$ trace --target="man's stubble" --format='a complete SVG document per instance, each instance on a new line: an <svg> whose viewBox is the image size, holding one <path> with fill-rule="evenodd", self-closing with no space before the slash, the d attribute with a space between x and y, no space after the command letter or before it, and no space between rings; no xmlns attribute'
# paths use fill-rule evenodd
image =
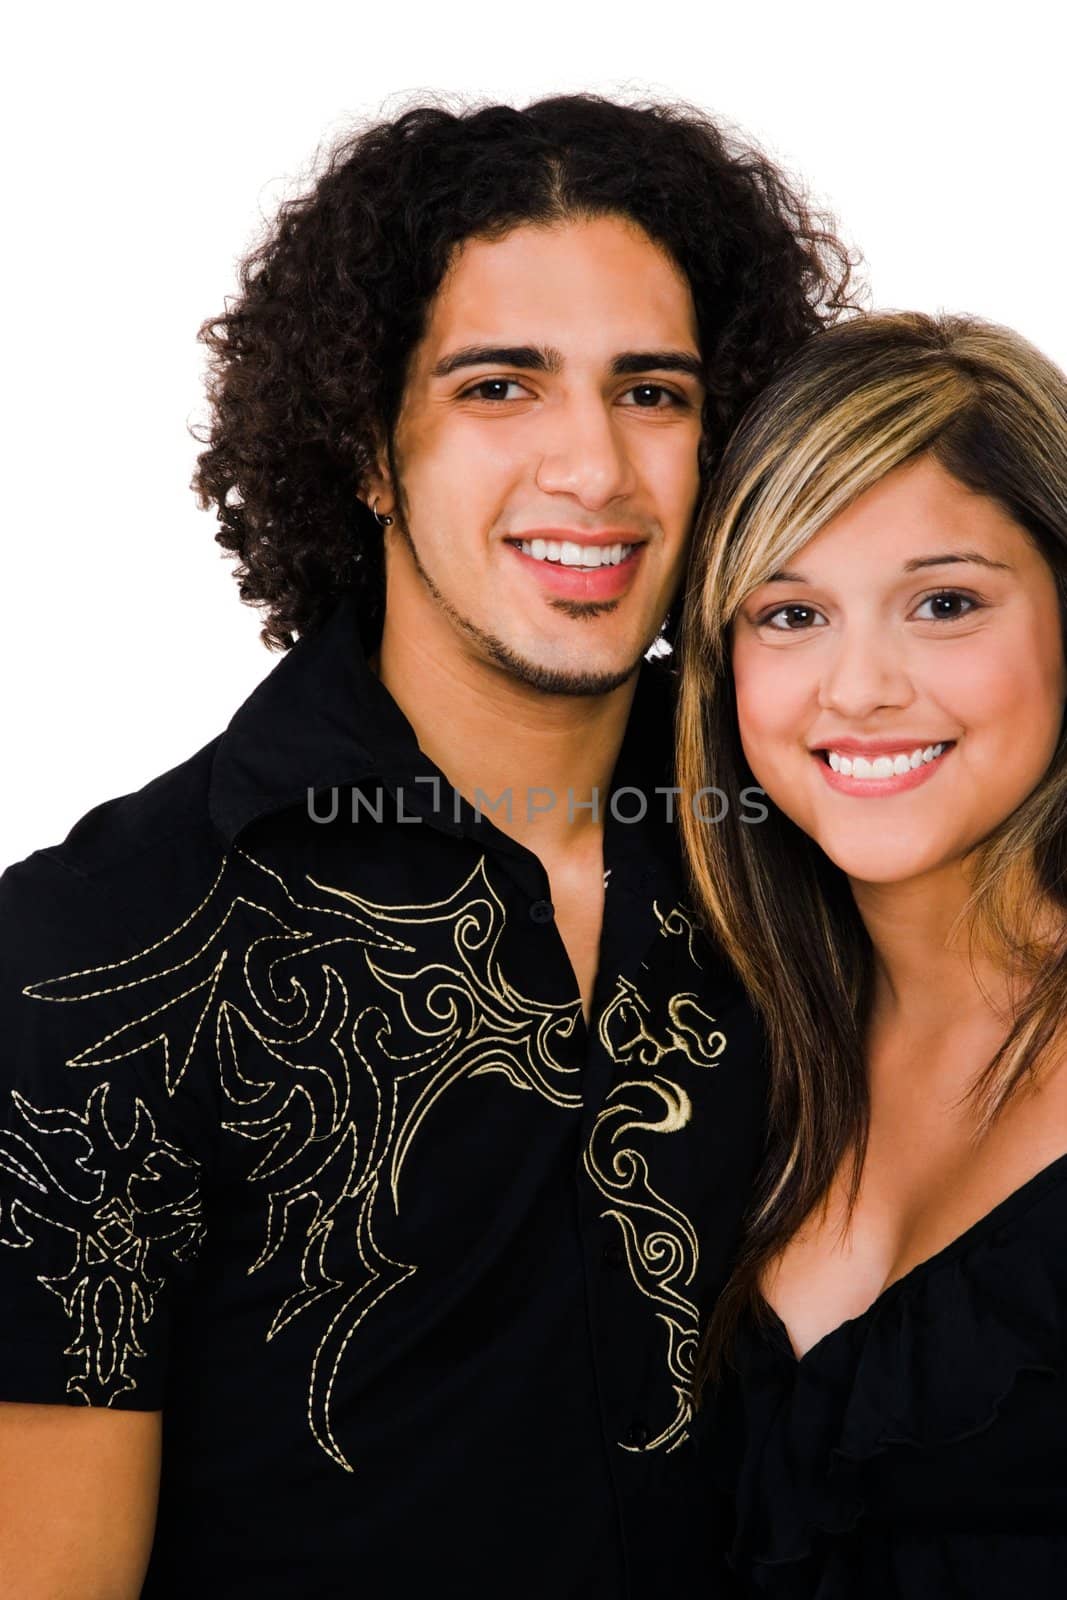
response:
<svg viewBox="0 0 1067 1600"><path fill-rule="evenodd" d="M659 633L659 626L626 668L609 673L582 673L548 668L525 659L504 642L463 615L441 591L423 565L400 508L401 497L397 495L397 513L394 533L404 541L420 579L435 603L456 629L479 648L491 661L515 680L539 693L579 697L603 696L628 681ZM583 602L557 598L549 602L552 608L577 621L591 621L601 614L616 611L619 601Z"/></svg>

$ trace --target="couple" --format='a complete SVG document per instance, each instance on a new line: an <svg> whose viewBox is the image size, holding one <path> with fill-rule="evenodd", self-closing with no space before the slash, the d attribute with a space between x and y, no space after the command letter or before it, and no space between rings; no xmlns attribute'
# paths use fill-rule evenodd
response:
<svg viewBox="0 0 1067 1600"><path fill-rule="evenodd" d="M1056 1592L1064 1554L1062 1260L1067 1137L1058 1030L1063 913L1059 839L1067 422L1063 377L1013 334L966 320L871 316L820 329L849 301L847 255L768 163L693 112L566 97L524 110L415 111L354 138L245 265L241 296L204 333L213 355L212 426L196 480L280 661L217 740L137 793L107 803L3 876L0 1094L0 1589L23 1600L382 1595L661 1600L676 1594L852 1597Z"/></svg>

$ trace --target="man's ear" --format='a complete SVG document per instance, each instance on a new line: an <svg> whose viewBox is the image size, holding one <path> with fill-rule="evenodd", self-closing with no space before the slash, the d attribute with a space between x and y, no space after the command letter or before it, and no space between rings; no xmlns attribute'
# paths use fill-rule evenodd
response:
<svg viewBox="0 0 1067 1600"><path fill-rule="evenodd" d="M396 508L396 496L386 443L383 439L376 448L373 465L364 476L361 485L361 497L372 511L380 518L387 516L394 517Z"/></svg>

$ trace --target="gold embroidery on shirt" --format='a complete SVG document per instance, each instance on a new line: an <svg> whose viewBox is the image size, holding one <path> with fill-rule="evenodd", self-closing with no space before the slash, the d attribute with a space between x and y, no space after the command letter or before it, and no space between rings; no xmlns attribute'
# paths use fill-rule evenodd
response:
<svg viewBox="0 0 1067 1600"><path fill-rule="evenodd" d="M689 1095L678 1083L657 1072L651 1078L628 1078L613 1085L596 1119L584 1156L585 1169L609 1205L600 1215L618 1224L630 1275L639 1292L657 1307L655 1315L665 1329L667 1367L676 1410L649 1442L638 1448L621 1442L623 1450L666 1448L668 1453L685 1442L692 1413L691 1389L700 1331L700 1312L689 1295L699 1264L699 1240L690 1220L655 1190L650 1179L644 1136L676 1133L688 1125L693 1110ZM614 1063L623 1068L655 1069L678 1053L695 1067L715 1067L726 1047L726 1037L689 991L670 995L662 1012L656 1015L631 981L621 976L599 1022L599 1039ZM696 964L693 922L679 906L665 916L654 906L662 937L686 936L688 957Z"/></svg>
<svg viewBox="0 0 1067 1600"><path fill-rule="evenodd" d="M267 1192L263 1248L247 1270L254 1274L275 1257L291 1229L303 1237L299 1286L277 1309L267 1334L268 1342L315 1303L333 1304L327 1328L317 1342L309 1376L307 1415L315 1441L341 1468L353 1470L334 1433L332 1408L336 1378L349 1343L370 1310L418 1269L383 1252L375 1237L376 1216L401 1206L404 1163L432 1108L460 1079L493 1074L563 1110L581 1105L580 1070L560 1058L558 1045L572 1037L581 1017L580 1000L556 1003L531 1000L506 979L497 953L506 913L485 872L484 857L450 896L425 904L385 906L309 877L310 896L299 901L273 869L235 848L199 906L167 935L127 958L28 986L27 996L49 1002L85 1001L122 991L147 1007L67 1059L81 1071L139 1059L142 1072L157 1058L166 1091L176 1096L197 1048L213 1048L227 1108L224 1129L263 1148L247 1177ZM381 1000L354 1011L340 961L346 946L360 952ZM117 1372L142 1352L137 1336L153 1313L150 1293L114 1336ZM330 1267L329 1246L354 1243L363 1278ZM108 1365L106 1330L88 1331L98 1371ZM435 959L410 938L431 929L438 931ZM77 1248L84 1253L90 1235L82 1229Z"/></svg>
<svg viewBox="0 0 1067 1600"><path fill-rule="evenodd" d="M128 1363L145 1354L140 1341L154 1312L170 1260L192 1260L202 1237L199 1165L157 1134L154 1119L140 1098L132 1102L133 1125L125 1139L114 1129L107 1110L111 1086L103 1082L90 1091L83 1115L69 1109L38 1109L13 1090L16 1125L0 1134L0 1165L15 1185L6 1215L0 1203L0 1242L16 1249L43 1242L50 1231L65 1234L72 1259L68 1272L37 1280L60 1300L74 1332L64 1354L79 1363L67 1379L67 1390L89 1404L108 1405L137 1386Z"/></svg>
<svg viewBox="0 0 1067 1600"><path fill-rule="evenodd" d="M614 994L601 1015L598 1031L601 1044L615 1062L633 1061L647 1068L656 1068L666 1056L679 1051L695 1066L712 1066L718 1060L726 1044L725 1036L701 1007L694 992L674 994L667 1000L665 1013L660 1019L653 1016L648 1004L631 981L619 976Z"/></svg>
<svg viewBox="0 0 1067 1600"><path fill-rule="evenodd" d="M689 960L699 969L702 965L697 957L694 947L696 929L692 916L688 910L680 905L676 905L666 914L660 910L658 903L653 902L653 911L659 925L661 937L685 935Z"/></svg>
<svg viewBox="0 0 1067 1600"><path fill-rule="evenodd" d="M128 957L26 987L27 997L63 1004L141 990L148 1007L67 1059L83 1071L157 1055L167 1093L177 1093L196 1049L211 1041L227 1106L226 1130L263 1148L247 1177L267 1191L264 1238L250 1275L272 1261L292 1228L304 1231L299 1287L278 1307L266 1336L269 1341L317 1302L338 1301L315 1350L309 1375L308 1422L317 1443L340 1467L352 1470L331 1426L334 1387L345 1351L368 1313L418 1268L386 1255L373 1233L384 1186L398 1212L404 1162L432 1107L462 1078L494 1074L562 1109L580 1107L579 1070L560 1061L556 1047L579 1025L580 1002L533 1002L507 980L497 955L505 908L486 878L483 859L450 896L425 904L386 906L308 877L319 898L299 901L273 869L235 848L201 903L168 934ZM162 1258L192 1259L201 1238L196 1166L157 1134L147 1107L135 1098L136 1127L125 1145L111 1136L106 1111L108 1083L93 1088L83 1113L38 1110L17 1098L18 1113L31 1132L79 1136L100 1159L107 1137L110 1158L94 1168L89 1151L75 1166L90 1178L85 1194L71 1192L21 1133L0 1142L0 1160L31 1195L62 1197L64 1212L16 1199L0 1244L30 1244L27 1217L69 1233L75 1257L68 1273L39 1281L59 1297L75 1329L69 1350L83 1365L69 1387L89 1402L109 1404L136 1385L130 1370L163 1283ZM658 1075L615 1083L597 1119L584 1161L621 1232L632 1279L665 1327L676 1414L645 1448L675 1448L686 1436L698 1312L688 1295L700 1254L691 1222L654 1189L634 1137L676 1132L690 1120L691 1104L680 1084ZM678 1051L695 1066L713 1066L727 1041L689 991L673 995L656 1015L631 982L621 979L599 1022L599 1037L615 1064L653 1070ZM345 979L334 963L347 947L359 950L384 1000L353 1013ZM343 1221L364 1275L352 1293L327 1264L327 1251ZM138 1146L141 1164L120 1193L107 1192L114 1151ZM663 936L685 936L693 963L693 924L679 907L665 914L654 908ZM444 932L445 953L430 961L409 936L434 924ZM166 1204L144 1205L144 1184L165 1176ZM370 1121L352 1115L356 1085L370 1102Z"/></svg>

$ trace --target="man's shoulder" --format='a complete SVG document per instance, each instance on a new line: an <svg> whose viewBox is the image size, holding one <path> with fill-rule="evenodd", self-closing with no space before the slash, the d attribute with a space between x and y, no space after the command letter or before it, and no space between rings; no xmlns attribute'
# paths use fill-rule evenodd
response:
<svg viewBox="0 0 1067 1600"><path fill-rule="evenodd" d="M0 877L0 942L5 960L19 967L36 958L84 959L83 942L103 926L120 926L141 918L155 902L157 916L164 903L194 890L197 880L215 872L226 851L225 841L212 825L207 804L217 737L189 757L135 790L98 803L78 819L61 842L40 848L8 866Z"/></svg>
<svg viewBox="0 0 1067 1600"><path fill-rule="evenodd" d="M44 870L49 865L80 878L93 879L183 835L199 835L209 828L208 794L215 753L221 734L196 752L133 791L104 800L85 812L72 826L62 841L40 848L7 870L19 873Z"/></svg>

